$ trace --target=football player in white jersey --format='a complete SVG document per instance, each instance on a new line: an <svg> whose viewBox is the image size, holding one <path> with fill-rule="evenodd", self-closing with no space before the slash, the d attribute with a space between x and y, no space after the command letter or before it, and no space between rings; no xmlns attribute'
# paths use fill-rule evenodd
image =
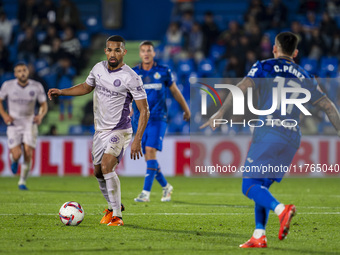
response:
<svg viewBox="0 0 340 255"><path fill-rule="evenodd" d="M96 64L91 71L85 82L70 88L60 90L58 89L50 89L48 93L49 100L54 96L66 95L67 96L78 96L87 94L93 91L93 104L95 132L93 140L92 156L95 170L94 173L99 183L100 190L108 203L108 209L105 210L105 214L100 223L110 226L119 226L124 225L122 218L120 181L115 171L116 167L123 155L132 137L132 132L131 121L129 116L132 99L135 101L140 113L139 123L134 140L131 145L131 159L138 159L142 156L141 141L149 116L149 112L146 93L144 89L141 79L132 69L123 62L124 57L128 51L125 48L125 40L120 36L116 35L108 38L106 42L106 47L104 50L108 61L102 61Z"/></svg>
<svg viewBox="0 0 340 255"><path fill-rule="evenodd" d="M18 63L14 68L14 74L16 78L5 82L3 84L0 91L0 114L5 122L8 126L7 130L8 144L10 151L11 169L14 175L16 174L18 169L18 162L23 152L24 158L24 162L21 167L20 179L18 185L19 189L23 190L27 190L26 181L31 168L33 152L35 148L38 132L37 126L41 124L43 117L46 115L48 108L46 100L46 95L42 84L34 80L29 79L29 70L25 63ZM8 112L5 111L2 101L7 98ZM40 105L39 111L37 115L35 115L35 107L37 100Z"/></svg>

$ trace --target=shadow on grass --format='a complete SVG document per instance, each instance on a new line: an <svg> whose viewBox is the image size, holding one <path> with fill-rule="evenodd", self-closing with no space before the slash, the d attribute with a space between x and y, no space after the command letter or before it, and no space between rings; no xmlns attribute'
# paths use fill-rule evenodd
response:
<svg viewBox="0 0 340 255"><path fill-rule="evenodd" d="M238 208L254 208L254 206L246 205L238 205L222 204L218 204L200 203L194 203L183 201L174 200L173 202L174 204L178 204L192 206L192 205L201 206L221 207Z"/></svg>

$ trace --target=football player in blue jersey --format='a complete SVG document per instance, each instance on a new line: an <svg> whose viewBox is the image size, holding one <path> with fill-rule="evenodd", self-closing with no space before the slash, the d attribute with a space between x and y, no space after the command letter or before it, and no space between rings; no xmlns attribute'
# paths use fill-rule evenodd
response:
<svg viewBox="0 0 340 255"><path fill-rule="evenodd" d="M302 105L302 101L309 101L312 105L320 107L326 114L338 133L340 135L340 116L335 106L324 93L319 90L315 78L298 65L293 62L298 53L297 47L298 39L296 35L290 32L283 32L276 36L273 48L274 58L256 62L248 74L237 86L245 94L253 89L259 92L258 110L265 110L272 109L270 114L258 116L261 127L255 128L251 145L246 158L245 169L260 169L263 165L281 170L277 172L251 172L243 172L242 193L255 202L255 230L252 237L245 243L240 245L241 248L267 248L267 242L265 229L270 210L274 211L278 216L280 223L278 238L282 240L287 236L292 218L297 210L293 204L285 205L277 200L269 191L270 186L275 182L280 182L285 172L281 169L288 169L296 152L300 145L300 139L301 135L298 123L300 114L307 109ZM225 101L221 107L201 128L209 126L214 130L217 126L215 120L222 119L225 112L233 106L233 96L230 92ZM290 99L290 104L282 104L282 99L287 103ZM290 120L291 124L287 125Z"/></svg>
<svg viewBox="0 0 340 255"><path fill-rule="evenodd" d="M163 189L162 202L166 202L171 200L171 195L173 188L167 181L161 171L160 166L157 160L157 151L161 151L167 124L166 90L169 89L175 99L180 105L184 112L183 119L189 121L191 113L187 104L183 96L179 90L172 76L171 71L168 67L161 65L154 61L155 53L153 43L150 41L143 41L139 47L139 54L142 62L132 69L143 79L144 87L147 93L147 98L150 111L150 117L144 134L142 140L142 146L147 166L143 190L134 200L137 202L150 202L150 194L154 178L159 182ZM133 104L133 111L134 113L133 120L138 120L139 112L135 104Z"/></svg>

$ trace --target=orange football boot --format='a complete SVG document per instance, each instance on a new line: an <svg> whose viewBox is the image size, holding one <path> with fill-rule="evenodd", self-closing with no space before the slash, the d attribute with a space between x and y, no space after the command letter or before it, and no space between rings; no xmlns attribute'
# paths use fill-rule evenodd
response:
<svg viewBox="0 0 340 255"><path fill-rule="evenodd" d="M265 235L264 235L257 239L252 236L246 243L239 245L240 248L267 248L267 240Z"/></svg>
<svg viewBox="0 0 340 255"><path fill-rule="evenodd" d="M279 240L283 240L288 234L289 233L290 223L293 216L295 215L296 211L295 205L285 205L285 209L284 210L279 216L280 223L280 227L278 236Z"/></svg>
<svg viewBox="0 0 340 255"><path fill-rule="evenodd" d="M112 217L111 221L106 225L108 226L122 226L124 225L123 220L116 216L114 216L115 217Z"/></svg>
<svg viewBox="0 0 340 255"><path fill-rule="evenodd" d="M111 221L112 217L112 210L106 209L102 212L104 213L105 213L105 214L102 219L101 218L100 224L107 224ZM121 212L125 211L125 208L123 204L121 204Z"/></svg>

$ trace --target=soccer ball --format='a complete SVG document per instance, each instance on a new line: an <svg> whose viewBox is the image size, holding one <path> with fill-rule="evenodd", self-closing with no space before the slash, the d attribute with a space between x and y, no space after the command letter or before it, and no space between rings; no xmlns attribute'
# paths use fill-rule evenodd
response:
<svg viewBox="0 0 340 255"><path fill-rule="evenodd" d="M68 202L67 202L62 205L59 211L59 216L62 223L66 225L75 226L79 225L83 220L84 218L84 210L80 204L76 202L72 201Z"/></svg>

